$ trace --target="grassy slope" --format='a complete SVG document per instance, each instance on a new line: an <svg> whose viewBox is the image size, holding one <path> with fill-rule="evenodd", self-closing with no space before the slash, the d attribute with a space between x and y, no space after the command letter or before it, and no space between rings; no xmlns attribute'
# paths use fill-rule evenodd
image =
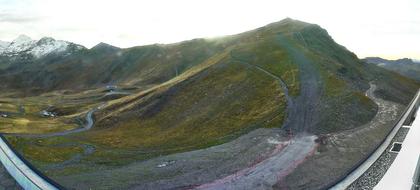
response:
<svg viewBox="0 0 420 190"><path fill-rule="evenodd" d="M370 120L376 112L376 105L363 95L368 86L368 82L376 79L379 87L388 98L404 103L418 85L406 79L362 62L353 54L334 42L326 32L318 26L290 20L286 20L245 33L227 37L209 40L195 40L172 45L139 47L123 50L122 55L112 54L101 62L101 68L90 61L82 64L86 72L81 78L91 85L113 81L119 81L123 84L130 84L153 87L139 93L116 100L110 101L108 106L96 115L97 123L93 130L71 136L45 139L36 143L37 139L23 139L9 138L23 154L41 166L50 162L50 157L54 157L58 160L68 158L70 153L79 151L79 145L65 147L55 153L56 156L36 153L58 144L72 142L93 145L96 149L95 153L84 158L81 162L85 168L95 170L97 166L115 166L160 155L206 147L225 142L257 127L280 127L285 115L285 100L279 82L251 65L256 65L283 79L286 83L292 96L299 96L299 71L294 62L274 40L278 32L288 38L315 63L323 81L323 91L320 120L310 132L321 133L328 133L356 127ZM46 171L51 174L65 174L83 172L79 166L69 167L63 170ZM105 57L100 54L90 55L93 60ZM66 63L55 67L66 69L72 64ZM390 84L380 79L390 77ZM98 76L95 69L104 73ZM66 88L74 85L65 83ZM176 77L175 67L180 75ZM99 76L99 81L93 80Z"/></svg>
<svg viewBox="0 0 420 190"><path fill-rule="evenodd" d="M17 89L21 92L23 96L37 95L43 92L60 89L83 90L94 87L102 87L109 84L145 86L158 84L166 81L185 71L195 65L199 64L216 53L220 53L224 48L217 44L200 39L196 39L171 45L151 45L136 47L125 49L118 49L110 51L102 49L83 50L67 57L56 57L52 56L43 58L39 60L26 59L0 60L0 65L7 65L7 67L0 70L0 79L2 82L0 86L9 89Z"/></svg>
<svg viewBox="0 0 420 190"><path fill-rule="evenodd" d="M252 128L268 118L279 117L277 125L281 124L284 107L284 101L278 82L266 76L260 75L259 71L249 69L238 63L227 60L226 62L208 69L208 70L178 85L153 95L147 100L138 105L137 109L126 111L117 115L108 120L99 121L98 127L113 126L108 128L92 131L86 138L98 143L113 147L137 147L157 149L180 149L191 146L201 146L217 142L227 136L237 133L241 133L242 129ZM113 120L118 122L109 122Z"/></svg>
<svg viewBox="0 0 420 190"><path fill-rule="evenodd" d="M399 103L405 105L407 105L411 100L414 94L416 93L420 86L420 82L414 80L403 76L395 72L384 69L374 65L368 64L367 68L371 70L375 81L378 81L378 90L374 93L378 96L384 99Z"/></svg>
<svg viewBox="0 0 420 190"><path fill-rule="evenodd" d="M23 133L40 134L44 133L61 131L73 129L78 126L70 120L65 118L57 118L45 117L41 116L40 112L48 107L48 103L49 103L47 99L37 98L12 99L10 98L0 98L0 113L8 115L5 117L0 117L0 132L5 133Z"/></svg>
<svg viewBox="0 0 420 190"><path fill-rule="evenodd" d="M281 90L277 81L266 75L263 75L258 71L223 56L212 65L189 77L178 76L183 80L174 80L166 85L161 86L148 95L141 98L134 99L135 103L127 104L118 102L108 107L119 114L112 112L104 114L106 119L101 120L101 114L98 115L97 129L85 133L67 137L50 138L34 144L28 143L21 144L22 140L10 139L29 158L33 159L35 163L50 162L51 155L45 155L36 153L59 142L79 142L96 145L96 152L84 161L99 163L106 165L114 165L158 155L194 149L222 143L241 134L257 127L276 127L281 125L284 115L285 102ZM65 147L63 154L73 149L75 147ZM58 153L56 157L62 158L62 153ZM121 153L125 151L135 151L131 153ZM123 111L118 110L123 107Z"/></svg>

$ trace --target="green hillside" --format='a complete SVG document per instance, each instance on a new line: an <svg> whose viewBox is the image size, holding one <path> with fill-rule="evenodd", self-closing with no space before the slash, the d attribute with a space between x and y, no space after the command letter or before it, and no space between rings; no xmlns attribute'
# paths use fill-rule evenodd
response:
<svg viewBox="0 0 420 190"><path fill-rule="evenodd" d="M50 96L51 104L58 106L63 100L77 102L87 109L105 103L104 107L95 113L95 125L91 130L64 136L37 138L8 136L9 140L22 154L43 171L54 179L66 176L88 175L92 172L109 169L160 156L204 148L228 142L258 128L280 128L293 134L310 133L322 135L355 128L370 121L376 115L377 105L364 94L372 80L378 87L377 94L386 99L406 105L420 85L419 83L360 60L354 54L335 42L326 31L319 26L290 19L286 19L251 31L235 35L210 39L198 39L167 45L160 44L121 49L102 44L89 50L84 50L63 59L59 57L48 57L41 60L29 60L30 63L2 58L0 74L1 87L17 93L3 96L34 96L56 93ZM107 85L116 85L131 89L131 95L103 100L94 97L102 95L98 91ZM76 123L85 112L73 108L64 116ZM83 155L78 162L72 162L61 167L49 167L50 164L62 163L73 155ZM86 147L93 147L94 152L87 154Z"/></svg>

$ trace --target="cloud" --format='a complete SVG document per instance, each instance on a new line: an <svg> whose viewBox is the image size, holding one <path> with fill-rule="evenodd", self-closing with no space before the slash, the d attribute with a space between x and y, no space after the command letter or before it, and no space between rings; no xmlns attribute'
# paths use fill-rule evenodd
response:
<svg viewBox="0 0 420 190"><path fill-rule="evenodd" d="M11 13L0 13L0 23L15 23L19 24L26 23L31 23L36 22L42 20L42 18L40 17L36 17L24 16L19 14Z"/></svg>
<svg viewBox="0 0 420 190"><path fill-rule="evenodd" d="M367 56L385 55L405 57L409 56L420 59L420 46L414 43L420 41L420 0L373 0L369 1L361 0L346 0L342 1L328 0L317 1L309 0L233 0L229 1L217 0L180 0L176 1L166 0L143 1L123 0L88 0L0 0L0 40L11 40L20 34L24 33L36 39L47 36L79 43L89 47L93 46L102 41L122 47L126 47L157 43L170 43L194 38L219 36L233 34L249 30L289 17L296 19L318 24L326 29L337 42L345 46L362 57Z"/></svg>

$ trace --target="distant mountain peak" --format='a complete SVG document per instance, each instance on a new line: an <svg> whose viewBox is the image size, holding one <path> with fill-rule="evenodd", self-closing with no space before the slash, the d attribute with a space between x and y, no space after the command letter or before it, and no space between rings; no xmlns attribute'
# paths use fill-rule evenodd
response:
<svg viewBox="0 0 420 190"><path fill-rule="evenodd" d="M0 52L6 48L8 45L9 47L10 42L2 41L0 39Z"/></svg>
<svg viewBox="0 0 420 190"><path fill-rule="evenodd" d="M279 22L291 22L295 21L295 20L289 17L287 17L283 19Z"/></svg>
<svg viewBox="0 0 420 190"><path fill-rule="evenodd" d="M100 42L100 43L91 48L91 50L100 51L107 51L107 52L111 51L115 51L120 50L120 48L103 42Z"/></svg>
<svg viewBox="0 0 420 190"><path fill-rule="evenodd" d="M41 38L38 42L38 44L50 43L56 41L54 38L50 37L45 37Z"/></svg>
<svg viewBox="0 0 420 190"><path fill-rule="evenodd" d="M34 47L31 52L34 56L39 58L39 57L55 52L57 53L65 51L70 43L68 42L63 41L59 40L56 40L50 37L43 37L37 42L37 46Z"/></svg>
<svg viewBox="0 0 420 190"><path fill-rule="evenodd" d="M23 43L32 41L32 40L29 36L22 34L20 35L15 39L11 42L13 43Z"/></svg>
<svg viewBox="0 0 420 190"><path fill-rule="evenodd" d="M409 62L413 62L414 60L410 58L401 58L403 59L399 59L400 61ZM397 60L397 61L398 61L398 60Z"/></svg>
<svg viewBox="0 0 420 190"><path fill-rule="evenodd" d="M84 47L74 44L70 42L60 40L56 40L50 37L44 37L39 40L34 40L29 37L25 35L20 35L10 43L6 42L0 43L0 55L11 57L16 56L23 54L30 54L37 58L47 55L51 53L59 53L67 51L71 51L79 49L83 49ZM67 52L70 53L72 52Z"/></svg>
<svg viewBox="0 0 420 190"><path fill-rule="evenodd" d="M394 71L403 75L411 78L420 82L420 74L419 76L420 70L420 63L418 62L414 59L408 58L404 58L392 60L389 60L378 57L366 57L364 60L365 62L377 65L378 66L382 67L389 70Z"/></svg>
<svg viewBox="0 0 420 190"><path fill-rule="evenodd" d="M385 59L380 57L366 57L364 60L370 63L379 64L379 63L388 64L392 63L393 64L412 64L416 62L416 60L409 58L403 58L392 60Z"/></svg>
<svg viewBox="0 0 420 190"><path fill-rule="evenodd" d="M279 21L280 22L275 22L274 24L291 24L306 25L315 25L313 24L312 24L298 20L288 17L284 19Z"/></svg>
<svg viewBox="0 0 420 190"><path fill-rule="evenodd" d="M93 49L94 48L109 47L116 47L114 46L113 46L104 42L101 42L99 43L92 48Z"/></svg>
<svg viewBox="0 0 420 190"><path fill-rule="evenodd" d="M289 18L286 18L277 22L272 23L267 25L261 28L265 28L273 31L280 32L295 32L300 31L307 27L311 26L315 26L319 27L318 25L305 22L298 20L293 19L288 17Z"/></svg>

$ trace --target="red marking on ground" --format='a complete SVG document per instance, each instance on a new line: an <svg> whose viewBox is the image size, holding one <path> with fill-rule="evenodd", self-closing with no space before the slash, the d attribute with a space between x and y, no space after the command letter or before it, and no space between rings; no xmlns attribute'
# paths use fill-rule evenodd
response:
<svg viewBox="0 0 420 190"><path fill-rule="evenodd" d="M259 164L266 160L272 156L282 151L290 142L290 140L289 140L278 144L272 152L267 156L266 155L262 156L254 161L250 166L239 171L235 173L225 177L221 179L218 179L210 183L203 184L196 187L195 189L203 189L217 186L222 185L225 183L238 178L245 175L245 174L253 169Z"/></svg>
<svg viewBox="0 0 420 190"><path fill-rule="evenodd" d="M297 166L301 164L307 160L310 156L314 155L319 145L317 142L313 148L303 159L297 160L293 163L291 165L288 169L279 173L278 182L280 185L284 178L297 168Z"/></svg>

